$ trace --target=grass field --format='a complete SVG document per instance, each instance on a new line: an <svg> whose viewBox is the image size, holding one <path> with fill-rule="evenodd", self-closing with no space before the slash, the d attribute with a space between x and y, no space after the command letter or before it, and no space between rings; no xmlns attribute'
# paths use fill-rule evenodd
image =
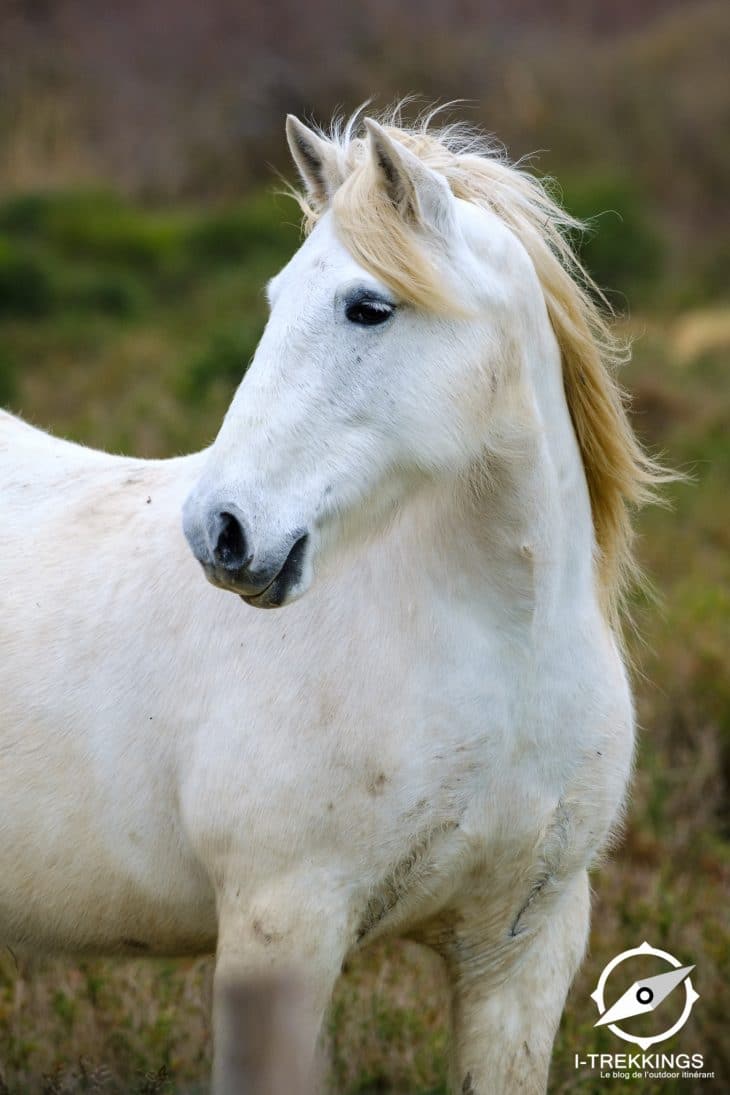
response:
<svg viewBox="0 0 730 1095"><path fill-rule="evenodd" d="M639 555L660 596L637 595L633 608L640 638L631 637L641 737L631 806L625 831L609 862L597 873L590 953L572 991L557 1043L551 1085L553 1093L639 1090L576 1074L573 1054L625 1049L604 1030L594 1031L595 1009L589 995L607 959L646 940L697 966L693 979L700 996L691 1019L671 1044L673 1051L702 1052L716 1082L644 1085L641 1092L729 1091L730 925L728 920L730 737L730 534L725 493L730 477L729 302L652 280L639 313L622 324L634 340L634 359L623 378L633 395L635 428L674 465L694 478L666 490L670 508L649 510L639 517ZM56 433L115 451L157 456L186 451L210 442L260 333L265 314L261 287L297 244L296 212L289 201L261 196L221 209L176 208L168 212L137 208L111 195L71 193L48 197L24 195L0 204L0 402ZM210 962L42 962L34 957L0 952L0 1092L203 1092L210 1055ZM332 1094L445 1092L446 1000L439 964L413 946L390 944L354 961L339 985L327 1029ZM655 263L646 276L659 279Z"/></svg>

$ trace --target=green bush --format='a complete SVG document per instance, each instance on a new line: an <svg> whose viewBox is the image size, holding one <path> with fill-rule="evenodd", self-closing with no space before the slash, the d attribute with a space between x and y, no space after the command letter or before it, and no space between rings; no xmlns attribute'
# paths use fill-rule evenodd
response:
<svg viewBox="0 0 730 1095"><path fill-rule="evenodd" d="M0 231L10 234L27 234L37 232L44 213L46 199L44 195L35 193L17 195L5 200L0 206Z"/></svg>
<svg viewBox="0 0 730 1095"><path fill-rule="evenodd" d="M83 264L64 262L33 246L0 241L0 317L36 319L71 311L96 312L114 317L123 318L137 314L146 298L145 287L133 273L117 268L91 267Z"/></svg>
<svg viewBox="0 0 730 1095"><path fill-rule="evenodd" d="M126 208L122 199L113 193L82 190L37 192L13 195L0 203L0 229L7 234L28 238L47 238L55 227L69 218L73 220L84 214L109 217Z"/></svg>
<svg viewBox="0 0 730 1095"><path fill-rule="evenodd" d="M135 208L116 195L85 191L22 195L9 199L0 206L0 228L9 234L39 241L62 257L91 260L134 267L141 271L154 274L173 266L182 253L188 224L186 216Z"/></svg>
<svg viewBox="0 0 730 1095"><path fill-rule="evenodd" d="M161 297L190 285L203 271L233 265L243 268L263 260L273 268L293 253L299 238L297 209L267 193L256 194L243 203L209 211L158 211L136 206L113 194L88 191L21 194L0 203L0 227L15 258L22 254L23 262L16 263L5 279L11 283L6 308L18 314L38 314L51 310L55 296L67 306L97 309L108 314L127 315L134 313L146 292L152 291Z"/></svg>
<svg viewBox="0 0 730 1095"><path fill-rule="evenodd" d="M564 185L564 203L569 211L587 224L588 229L577 245L582 261L600 287L625 294L633 300L648 297L661 270L664 252L662 239L653 221L645 195L627 177L602 175L576 178Z"/></svg>
<svg viewBox="0 0 730 1095"><path fill-rule="evenodd" d="M255 350L260 334L260 326L256 322L244 322L230 328L214 332L204 349L192 359L182 378L180 388L182 397L191 402L204 397L212 387L221 383L233 390L241 381Z"/></svg>
<svg viewBox="0 0 730 1095"><path fill-rule="evenodd" d="M146 290L138 279L121 271L99 269L94 271L69 272L65 275L59 295L65 306L76 311L101 313L116 318L127 318L138 314L146 301Z"/></svg>
<svg viewBox="0 0 730 1095"><path fill-rule="evenodd" d="M298 226L291 222L299 220L293 205L290 218L286 218L286 208L272 196L265 194L249 199L246 203L213 212L202 218L191 228L188 238L189 252L194 259L207 263L243 262L254 252L280 253L283 259L295 249L299 236Z"/></svg>
<svg viewBox="0 0 730 1095"><path fill-rule="evenodd" d="M52 309L54 295L53 280L48 264L43 258L26 253L7 240L0 240L0 315L13 316L43 316Z"/></svg>
<svg viewBox="0 0 730 1095"><path fill-rule="evenodd" d="M175 221L122 207L106 211L81 206L76 210L67 210L63 216L56 217L49 227L48 238L61 254L134 267L142 272L156 274L172 267L180 255L182 235Z"/></svg>

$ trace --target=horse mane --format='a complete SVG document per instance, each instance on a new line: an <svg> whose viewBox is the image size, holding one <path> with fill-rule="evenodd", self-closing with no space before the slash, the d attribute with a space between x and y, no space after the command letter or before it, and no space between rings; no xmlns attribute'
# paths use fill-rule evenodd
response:
<svg viewBox="0 0 730 1095"><path fill-rule="evenodd" d="M502 148L471 127L460 124L435 127L433 110L411 127L403 126L398 108L380 121L389 135L446 178L455 196L496 213L520 240L535 266L562 357L564 391L580 450L590 498L596 545L596 575L601 605L609 623L618 633L628 588L641 576L633 551L632 509L656 499L656 487L675 477L644 451L629 422L626 395L613 374L631 356L609 326L610 306L577 257L570 236L585 226L567 213L553 197L544 182L508 160ZM406 225L379 185L365 139L358 135L358 113L345 122L335 120L331 132L320 134L335 145L340 183L333 196L332 207L340 237L357 260L409 303L441 311L455 308L415 231ZM310 231L327 207L294 192L304 214L305 231Z"/></svg>

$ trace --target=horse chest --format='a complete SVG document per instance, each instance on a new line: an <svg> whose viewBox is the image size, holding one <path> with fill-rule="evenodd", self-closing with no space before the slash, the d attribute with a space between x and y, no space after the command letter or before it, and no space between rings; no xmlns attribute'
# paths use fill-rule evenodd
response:
<svg viewBox="0 0 730 1095"><path fill-rule="evenodd" d="M631 751L630 734L621 730L628 724L595 713L599 702L585 690L578 694L564 673L561 689L550 694L542 679L540 701L532 698L529 682L466 664L455 675L436 678L420 694L420 706L404 681L400 702L389 712L401 732L389 735L381 722L371 729L370 745L381 744L360 758L362 812L357 867L368 884L360 909L358 939L414 929L438 916L440 910L472 896L485 911L485 934L508 939L513 928L538 914L549 894L589 861L606 836L622 796ZM356 794L346 808L350 818L357 815Z"/></svg>

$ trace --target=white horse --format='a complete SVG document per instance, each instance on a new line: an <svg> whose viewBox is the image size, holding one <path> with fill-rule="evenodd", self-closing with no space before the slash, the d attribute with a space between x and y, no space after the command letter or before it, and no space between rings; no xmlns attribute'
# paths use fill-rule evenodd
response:
<svg viewBox="0 0 730 1095"><path fill-rule="evenodd" d="M307 987L305 1040L310 1053L344 958L378 937L407 935L435 948L446 960L454 995L453 1091L466 1094L545 1090L554 1031L585 945L589 920L588 871L617 821L632 763L633 707L616 632L617 597L631 561L627 503L643 499L660 473L636 444L606 365L612 346L561 230L570 222L535 181L459 130L406 129L369 120L325 138L290 117L287 136L304 184L309 238L268 288L272 315L213 447L197 455L157 462L114 457L54 439L5 414L0 419L0 941L69 952L177 954L217 950L216 981L296 974ZM222 1032L215 1062L236 1056ZM224 1069L215 1064L216 1091L230 1090Z"/></svg>

